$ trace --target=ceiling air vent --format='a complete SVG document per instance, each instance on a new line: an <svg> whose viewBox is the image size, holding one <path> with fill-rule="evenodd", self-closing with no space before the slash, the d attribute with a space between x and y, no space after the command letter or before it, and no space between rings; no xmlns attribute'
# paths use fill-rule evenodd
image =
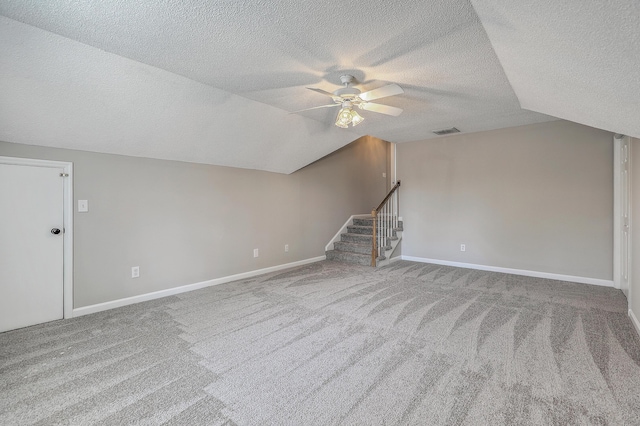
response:
<svg viewBox="0 0 640 426"><path fill-rule="evenodd" d="M434 134L439 135L446 135L460 132L461 131L454 127L451 128L434 131L433 132Z"/></svg>

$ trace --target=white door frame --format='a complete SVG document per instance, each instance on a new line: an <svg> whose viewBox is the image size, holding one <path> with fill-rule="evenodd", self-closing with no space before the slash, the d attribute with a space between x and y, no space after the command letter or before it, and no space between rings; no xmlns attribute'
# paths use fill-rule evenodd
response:
<svg viewBox="0 0 640 426"><path fill-rule="evenodd" d="M627 256L626 266L627 272L628 300L631 300L630 294L631 288L631 266L630 262L632 258L631 251L632 230L631 217L631 196L632 192L631 187L631 147L630 138L627 136L616 134L613 139L614 159L614 198L613 215L614 219L613 230L613 279L614 287L620 289L622 278L622 257L626 250ZM627 191L628 226L628 245L627 249L623 250L624 241L621 237L624 225L621 216L623 209L622 203L623 199L622 190ZM627 185L626 189L621 177L622 167L622 151L621 150L623 142L627 142Z"/></svg>
<svg viewBox="0 0 640 426"><path fill-rule="evenodd" d="M69 318L73 317L73 163L67 162L0 156L0 164L17 165L54 168L63 169L66 176L60 178L63 179L63 194L64 199L63 204L63 224L64 228L63 245L63 318Z"/></svg>
<svg viewBox="0 0 640 426"><path fill-rule="evenodd" d="M629 263L628 282L627 280L628 288L628 292L627 296L628 304L628 311L631 312L632 289L633 269L633 238L633 182L632 151L632 140L630 136L626 136L628 143L628 189L629 193L628 197L629 211L629 244L628 251Z"/></svg>
<svg viewBox="0 0 640 426"><path fill-rule="evenodd" d="M396 157L397 153L396 149L397 145L396 143L390 143L390 177L387 181L392 183L388 186L387 190L388 192L392 186L397 182L397 173L396 168L397 162Z"/></svg>

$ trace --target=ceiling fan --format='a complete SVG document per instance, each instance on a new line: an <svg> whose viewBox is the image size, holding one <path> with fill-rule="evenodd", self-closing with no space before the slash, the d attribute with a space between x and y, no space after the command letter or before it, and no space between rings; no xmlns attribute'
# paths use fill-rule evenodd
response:
<svg viewBox="0 0 640 426"><path fill-rule="evenodd" d="M403 112L401 108L370 102L370 101L386 97L404 93L404 90L396 84L391 84L362 93L359 89L352 87L356 79L351 75L344 75L339 78L345 87L336 90L332 93L316 88L308 88L308 89L327 96L331 97L334 103L317 107L309 108L293 112L294 113L322 108L341 107L336 119L335 125L342 128L348 128L349 123L355 126L361 123L365 119L352 108L356 106L361 109L393 116L397 116Z"/></svg>

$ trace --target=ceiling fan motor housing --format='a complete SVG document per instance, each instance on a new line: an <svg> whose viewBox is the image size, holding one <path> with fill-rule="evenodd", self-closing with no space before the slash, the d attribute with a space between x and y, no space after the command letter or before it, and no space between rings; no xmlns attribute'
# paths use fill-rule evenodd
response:
<svg viewBox="0 0 640 426"><path fill-rule="evenodd" d="M344 75L340 76L341 83L345 85L346 86L352 84L354 84L356 81L355 77L351 75Z"/></svg>
<svg viewBox="0 0 640 426"><path fill-rule="evenodd" d="M340 78L341 82L343 83L345 87L336 90L333 93L335 96L340 97L344 100L352 100L356 98L361 92L359 89L349 86L357 80L351 75L342 75Z"/></svg>
<svg viewBox="0 0 640 426"><path fill-rule="evenodd" d="M336 96L339 96L345 98L350 97L354 97L358 96L361 92L359 89L350 87L346 87L337 90L332 93Z"/></svg>

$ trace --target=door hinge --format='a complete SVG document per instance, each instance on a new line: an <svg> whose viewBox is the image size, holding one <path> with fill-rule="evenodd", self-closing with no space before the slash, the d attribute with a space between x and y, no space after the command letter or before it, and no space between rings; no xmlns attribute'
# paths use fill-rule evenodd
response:
<svg viewBox="0 0 640 426"><path fill-rule="evenodd" d="M60 177L67 177L70 175L67 173L60 173Z"/></svg>

